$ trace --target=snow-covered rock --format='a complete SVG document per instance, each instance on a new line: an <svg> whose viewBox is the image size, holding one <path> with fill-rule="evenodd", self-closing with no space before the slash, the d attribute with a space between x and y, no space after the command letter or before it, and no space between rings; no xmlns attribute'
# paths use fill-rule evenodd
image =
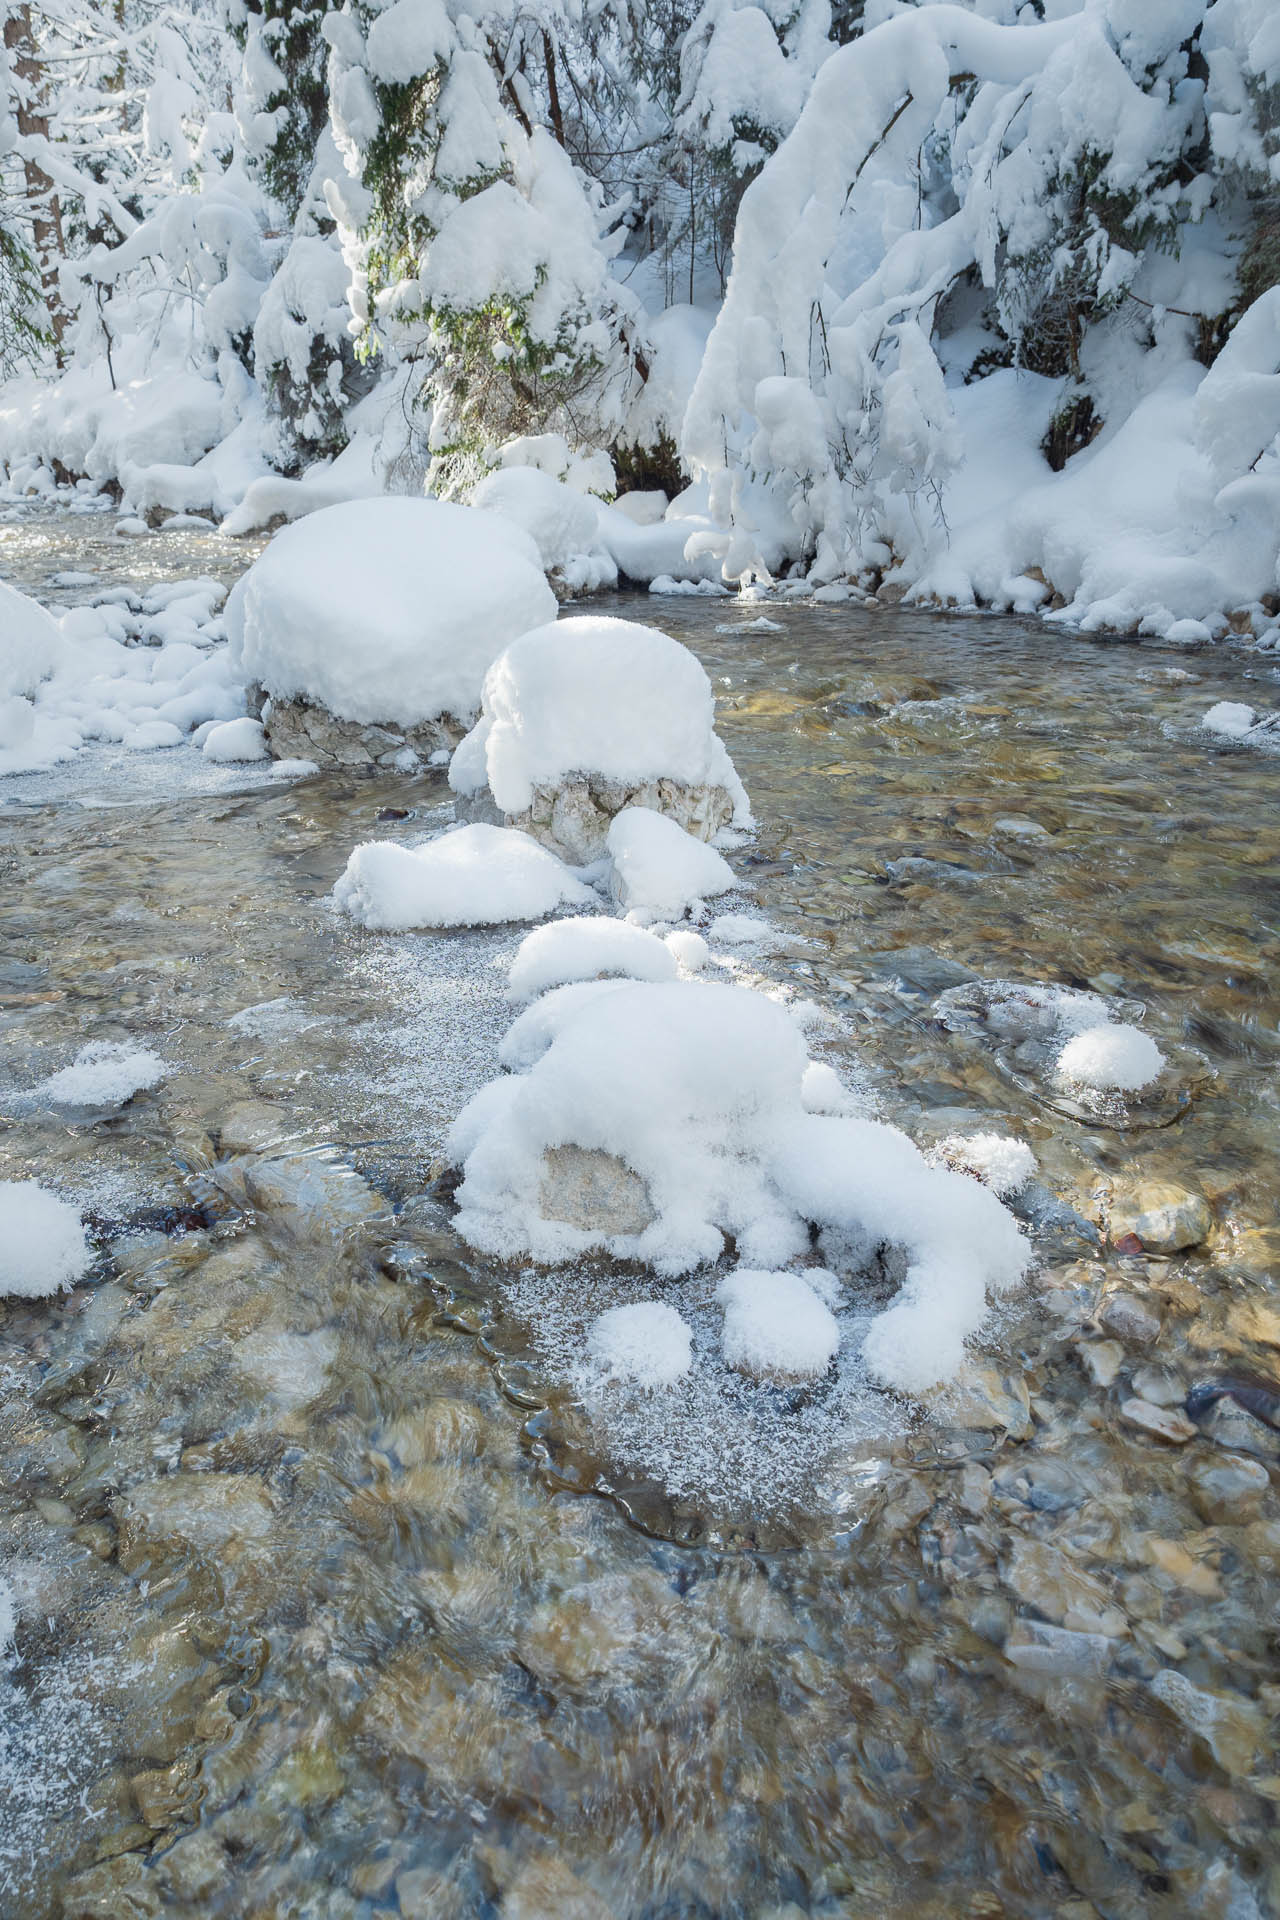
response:
<svg viewBox="0 0 1280 1920"><path fill-rule="evenodd" d="M32 1181L18 1182L0 1182L0 1295L22 1298L43 1298L80 1279L93 1261L77 1207Z"/></svg>
<svg viewBox="0 0 1280 1920"><path fill-rule="evenodd" d="M840 1332L835 1316L801 1274L739 1269L722 1281L715 1296L726 1308L721 1337L722 1352L728 1365L754 1379L785 1385L824 1375L839 1348Z"/></svg>
<svg viewBox="0 0 1280 1920"><path fill-rule="evenodd" d="M332 895L338 907L370 930L403 931L413 928L475 926L538 919L562 906L589 905L596 897L555 857L523 834L480 823L450 831L416 849L391 842L368 842L354 849Z"/></svg>
<svg viewBox="0 0 1280 1920"><path fill-rule="evenodd" d="M272 698L267 729L274 753L321 760L326 744L290 713L298 704L320 709L335 721L349 723L354 738L371 725L398 733L402 749L405 729L425 729L433 747L450 744L475 714L486 669L510 640L554 617L555 603L533 542L517 528L491 515L424 499L385 497L330 506L281 530L230 596L226 613L233 665L245 680L260 684Z"/></svg>
<svg viewBox="0 0 1280 1920"><path fill-rule="evenodd" d="M638 921L677 920L701 907L705 899L731 890L738 884L731 868L715 849L689 835L677 822L646 807L631 806L617 814L610 825L606 843L612 863L610 886L614 900Z"/></svg>
<svg viewBox="0 0 1280 1920"><path fill-rule="evenodd" d="M1022 1190L1035 1173L1037 1164L1033 1151L1025 1141L990 1132L978 1132L970 1134L950 1134L940 1141L936 1150L936 1158L944 1165L977 1178L1001 1199L1009 1198Z"/></svg>
<svg viewBox="0 0 1280 1920"><path fill-rule="evenodd" d="M169 1070L167 1063L153 1050L123 1042L93 1042L81 1049L71 1064L56 1073L34 1090L36 1095L57 1105L114 1108L124 1105L139 1092L150 1089L163 1081Z"/></svg>
<svg viewBox="0 0 1280 1920"><path fill-rule="evenodd" d="M1081 1031L1068 1040L1057 1057L1057 1075L1061 1082L1103 1092L1137 1092L1151 1085L1160 1076L1165 1064L1164 1056L1153 1038L1130 1024L1105 1022Z"/></svg>
<svg viewBox="0 0 1280 1920"><path fill-rule="evenodd" d="M523 941L511 965L507 990L513 1000L523 1001L566 983L596 980L603 976L621 976L640 981L663 981L677 978L677 958L662 940L640 928L611 918L595 916L564 919L534 930Z"/></svg>
<svg viewBox="0 0 1280 1920"><path fill-rule="evenodd" d="M202 744L202 752L206 758L219 763L244 763L264 760L271 757L264 729L260 721L247 716L216 724L207 733Z"/></svg>
<svg viewBox="0 0 1280 1920"><path fill-rule="evenodd" d="M674 1276L720 1258L729 1235L748 1266L774 1273L807 1256L817 1228L827 1263L854 1278L875 1265L881 1249L900 1249L906 1276L901 1293L871 1324L864 1353L878 1379L913 1392L953 1373L987 1312L987 1295L1011 1286L1024 1271L1030 1251L1012 1217L983 1185L930 1164L898 1130L858 1117L805 1112L802 1091L808 1055L788 1009L759 993L716 983L594 984L563 987L521 1017L539 1019L510 1063L520 1069L482 1088L459 1116L448 1141L449 1158L461 1170L456 1227L466 1242L498 1258L560 1263L600 1250Z"/></svg>
<svg viewBox="0 0 1280 1920"><path fill-rule="evenodd" d="M592 1325L588 1338L588 1350L591 1357L608 1375L647 1390L671 1385L691 1370L691 1331L681 1315L670 1305L656 1301L641 1301L618 1306L600 1315Z"/></svg>
<svg viewBox="0 0 1280 1920"><path fill-rule="evenodd" d="M510 645L485 675L481 718L454 754L448 779L464 803L491 801L509 825L521 827L545 845L583 864L603 855L611 820L626 807L640 805L668 815L697 839L709 841L722 826L750 824L747 796L714 727L714 701L707 675L691 652L655 628L613 618L578 616L538 627Z"/></svg>

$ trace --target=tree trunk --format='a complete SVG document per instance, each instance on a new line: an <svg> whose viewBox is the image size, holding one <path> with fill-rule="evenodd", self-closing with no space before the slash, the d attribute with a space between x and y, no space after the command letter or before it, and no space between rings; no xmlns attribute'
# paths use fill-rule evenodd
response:
<svg viewBox="0 0 1280 1920"><path fill-rule="evenodd" d="M60 365L62 361L61 345L69 318L59 295L58 270L65 253L60 203L52 180L33 158L23 157L26 192L31 214L34 249L40 270L41 284ZM9 13L4 24L4 43L10 54L16 89L16 121L20 138L48 138L48 117L41 110L42 77L35 42L30 4L23 4Z"/></svg>

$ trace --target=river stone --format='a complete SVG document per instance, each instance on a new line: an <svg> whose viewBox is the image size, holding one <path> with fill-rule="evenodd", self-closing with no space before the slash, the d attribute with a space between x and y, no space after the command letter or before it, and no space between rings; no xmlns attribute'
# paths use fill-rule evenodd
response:
<svg viewBox="0 0 1280 1920"><path fill-rule="evenodd" d="M1221 1694L1197 1687L1178 1671L1166 1668L1155 1674L1149 1688L1188 1730L1204 1740L1222 1769L1235 1778L1248 1773L1255 1760L1265 1732L1262 1713L1256 1705L1238 1696Z"/></svg>
<svg viewBox="0 0 1280 1920"><path fill-rule="evenodd" d="M1004 1657L1013 1665L1023 1670L1055 1677L1101 1678L1109 1666L1112 1650L1111 1642L1105 1634L1075 1631L1043 1622L1020 1620L1014 1626L1003 1646Z"/></svg>
<svg viewBox="0 0 1280 1920"><path fill-rule="evenodd" d="M543 1218L563 1223L584 1232L606 1236L640 1234L656 1217L645 1182L618 1157L600 1150L569 1145L550 1149L544 1156L539 1207Z"/></svg>
<svg viewBox="0 0 1280 1920"><path fill-rule="evenodd" d="M1250 1300L1233 1306L1227 1315L1227 1325L1231 1332L1239 1338L1250 1343L1280 1349L1280 1312L1272 1305Z"/></svg>
<svg viewBox="0 0 1280 1920"><path fill-rule="evenodd" d="M1169 1444L1180 1445L1196 1437L1197 1428L1179 1409L1156 1405L1135 1396L1122 1403L1119 1414L1125 1423Z"/></svg>
<svg viewBox="0 0 1280 1920"><path fill-rule="evenodd" d="M1201 1194L1164 1182L1144 1182L1116 1196L1111 1213L1111 1238L1115 1244L1129 1234L1134 1234L1148 1253L1171 1253L1197 1246L1207 1237L1213 1223L1208 1203Z"/></svg>
<svg viewBox="0 0 1280 1920"><path fill-rule="evenodd" d="M1211 1457L1195 1460L1189 1477L1192 1499L1200 1515L1211 1525L1246 1524L1258 1518L1261 1504L1270 1487L1270 1476L1261 1462L1247 1457L1225 1458Z"/></svg>
<svg viewBox="0 0 1280 1920"><path fill-rule="evenodd" d="M411 770L410 759L425 763L437 752L451 753L467 729L447 714L408 728L389 721L378 725L345 720L301 699L272 700L264 707L266 740L274 759L309 759L323 768L338 767L347 771L371 773L378 769Z"/></svg>
<svg viewBox="0 0 1280 1920"><path fill-rule="evenodd" d="M273 1508L264 1485L252 1475L175 1472L162 1479L137 1485L127 1494L119 1520L119 1556L121 1565L132 1571L143 1561L150 1545L177 1540L202 1551L221 1549L234 1540L259 1540L266 1536L273 1523Z"/></svg>
<svg viewBox="0 0 1280 1920"><path fill-rule="evenodd" d="M387 1212L386 1204L353 1169L337 1162L309 1154L247 1161L242 1168L246 1195L253 1206L272 1212L290 1214L290 1224L305 1238L323 1237L358 1227Z"/></svg>
<svg viewBox="0 0 1280 1920"><path fill-rule="evenodd" d="M499 1912L502 1920L548 1920L553 1914L556 1920L616 1920L613 1908L569 1868L557 1855L547 1853L526 1862L515 1872L502 1897Z"/></svg>
<svg viewBox="0 0 1280 1920"><path fill-rule="evenodd" d="M296 1130L286 1109L278 1105L263 1101L243 1101L226 1110L217 1125L220 1152L224 1155L263 1151L277 1145Z"/></svg>
<svg viewBox="0 0 1280 1920"><path fill-rule="evenodd" d="M1113 1605L1106 1589L1097 1580L1079 1571L1063 1551L1050 1543L1021 1537L1016 1541L1001 1568L1002 1580L1022 1603L1033 1607L1053 1623L1085 1634L1100 1634L1110 1638L1121 1637L1127 1630L1124 1615Z"/></svg>
<svg viewBox="0 0 1280 1920"><path fill-rule="evenodd" d="M197 1831L182 1836L160 1857L159 1870L161 1877L174 1894L187 1901L206 1903L224 1885L228 1870L228 1860L220 1841L209 1831Z"/></svg>
<svg viewBox="0 0 1280 1920"><path fill-rule="evenodd" d="M1030 1393L1020 1373L1002 1373L993 1367L968 1364L956 1380L938 1391L933 1411L954 1427L970 1430L1002 1430L1015 1440L1023 1438L1031 1431Z"/></svg>
<svg viewBox="0 0 1280 1920"><path fill-rule="evenodd" d="M1133 1345L1150 1345L1158 1336L1161 1329L1161 1319L1133 1294L1119 1291L1109 1296L1098 1315L1100 1324L1121 1340Z"/></svg>
<svg viewBox="0 0 1280 1920"><path fill-rule="evenodd" d="M1124 1350L1118 1341L1112 1340L1082 1342L1078 1349L1079 1357L1094 1384L1104 1390L1114 1383L1124 1362Z"/></svg>
<svg viewBox="0 0 1280 1920"><path fill-rule="evenodd" d="M574 776L553 787L534 787L531 806L522 812L500 816L506 826L522 830L570 864L583 865L603 858L607 851L607 836L613 818L625 808L639 806L664 814L695 839L708 842L733 819L733 801L726 788L712 784L692 784L664 777L630 784L590 773ZM456 808L460 817L475 818L475 801ZM493 808L487 792L478 799Z"/></svg>

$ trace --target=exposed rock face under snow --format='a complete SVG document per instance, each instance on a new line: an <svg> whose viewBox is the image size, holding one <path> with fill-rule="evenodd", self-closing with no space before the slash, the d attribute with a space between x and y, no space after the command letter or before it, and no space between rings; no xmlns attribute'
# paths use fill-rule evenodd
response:
<svg viewBox="0 0 1280 1920"><path fill-rule="evenodd" d="M601 1150L568 1145L549 1149L544 1156L538 1208L544 1220L559 1222L587 1235L608 1237L643 1233L656 1217L646 1184L620 1157Z"/></svg>
<svg viewBox="0 0 1280 1920"><path fill-rule="evenodd" d="M344 720L303 699L270 700L264 730L274 758L310 760L321 766L338 766L353 772L393 769L412 771L416 764L428 761L436 752L452 752L466 729L445 715L409 727Z"/></svg>
<svg viewBox="0 0 1280 1920"><path fill-rule="evenodd" d="M464 807L491 804L505 821L570 859L584 864L604 855L610 823L625 807L640 806L665 814L696 839L709 840L725 825L750 823L749 803L730 759L714 730L714 701L707 675L690 651L652 627L611 618L578 616L540 627L509 646L485 676L481 719L455 753L449 778Z"/></svg>
<svg viewBox="0 0 1280 1920"><path fill-rule="evenodd" d="M396 748L379 735L401 735L447 716L468 723L476 712L486 668L517 635L552 618L556 608L534 543L518 528L499 517L424 499L381 496L328 507L283 529L232 592L226 614L233 664L247 681L257 681L273 699L268 732L274 754L354 766L416 743L405 737ZM428 729L429 751L451 743L451 734ZM312 718L316 710L354 728L329 728Z"/></svg>

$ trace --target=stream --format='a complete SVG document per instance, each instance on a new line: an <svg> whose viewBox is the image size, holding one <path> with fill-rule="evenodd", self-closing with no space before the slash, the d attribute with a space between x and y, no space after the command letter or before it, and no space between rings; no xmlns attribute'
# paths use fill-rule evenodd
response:
<svg viewBox="0 0 1280 1920"><path fill-rule="evenodd" d="M590 607L656 623L697 652L758 821L729 908L768 917L775 939L721 956L728 973L813 1003L812 1050L922 1146L976 1122L1029 1142L1040 1166L1026 1217L1040 1264L998 1315L962 1388L921 1409L859 1384L836 1406L779 1394L705 1424L582 1403L569 1362L613 1279L589 1273L534 1278L489 1270L453 1236L440 1147L511 1020L503 973L525 929L373 936L336 917L326 899L357 842L420 838L452 817L444 774L279 781L180 749L138 755L96 746L52 773L0 781L0 1179L40 1179L83 1205L100 1256L85 1283L52 1301L0 1301L1 1572L19 1603L13 1663L0 1673L0 1910L27 1920L249 1915L262 1920L999 1920L1251 1919L1280 1914L1280 1431L1280 1080L1280 756L1213 738L1198 723L1218 700L1276 705L1276 666L1240 646L1189 652L995 617L623 594ZM1176 1094L1135 1118L1076 1109L964 1008L975 978L1087 988L1136 1014L1175 1065ZM96 516L21 514L2 530L3 577L60 609L87 595L49 583L79 569L121 586L238 574L260 548L188 530L125 542ZM169 1077L115 1113L49 1109L31 1091L91 1039L155 1047ZM1203 1194L1213 1222L1201 1244L1155 1257L1110 1230L1127 1191L1146 1181ZM1196 1386L1194 1435L1166 1441L1125 1413L1135 1400L1177 1418Z"/></svg>

